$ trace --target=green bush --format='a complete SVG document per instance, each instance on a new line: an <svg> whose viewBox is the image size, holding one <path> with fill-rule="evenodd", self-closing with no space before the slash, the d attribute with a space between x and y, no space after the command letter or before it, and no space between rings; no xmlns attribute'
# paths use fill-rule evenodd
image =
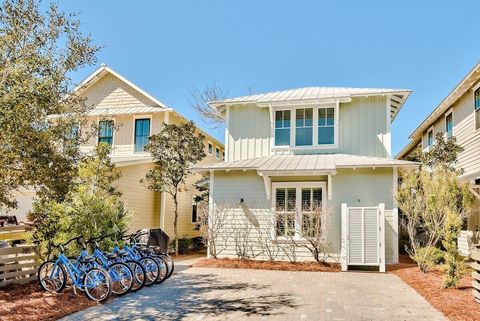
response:
<svg viewBox="0 0 480 321"><path fill-rule="evenodd" d="M417 250L415 255L411 257L419 266L425 273L429 268L444 263L445 257L445 252L436 247L422 247Z"/></svg>

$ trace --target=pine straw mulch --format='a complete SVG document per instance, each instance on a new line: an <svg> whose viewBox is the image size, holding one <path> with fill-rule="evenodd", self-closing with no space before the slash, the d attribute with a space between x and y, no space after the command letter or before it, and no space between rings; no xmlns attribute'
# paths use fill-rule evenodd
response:
<svg viewBox="0 0 480 321"><path fill-rule="evenodd" d="M88 300L81 291L77 291L78 295L74 295L73 290L69 288L58 294L49 293L40 289L38 283L33 282L25 285L10 285L0 289L0 319L3 321L31 321L56 320L65 316L84 309L97 304Z"/></svg>
<svg viewBox="0 0 480 321"><path fill-rule="evenodd" d="M271 261L249 260L233 259L223 258L221 259L203 259L193 264L194 267L224 268L235 269L252 269L269 270L292 271L326 272L336 272L340 271L340 264L330 263L302 262L291 262Z"/></svg>
<svg viewBox="0 0 480 321"><path fill-rule="evenodd" d="M414 263L410 259L408 256L400 256L400 263L387 266L388 272L397 275L406 283L421 295L431 304L440 311L452 321L471 321L480 320L480 304L475 301L472 292L472 279L471 275L465 275L458 289L442 289L441 286L443 275L439 269L435 269L427 273L422 273Z"/></svg>

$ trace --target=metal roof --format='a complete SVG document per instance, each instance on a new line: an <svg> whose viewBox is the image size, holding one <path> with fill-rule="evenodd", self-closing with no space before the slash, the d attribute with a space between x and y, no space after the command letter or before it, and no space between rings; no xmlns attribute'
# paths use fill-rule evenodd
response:
<svg viewBox="0 0 480 321"><path fill-rule="evenodd" d="M217 101L210 102L210 105L217 108L223 106L235 104L257 103L258 104L263 103L267 104L271 103L302 102L310 101L315 102L331 99L351 98L354 97L382 95L391 95L391 119L393 120L410 94L412 90L404 89L365 88L333 87L307 87L266 93L244 96Z"/></svg>
<svg viewBox="0 0 480 321"><path fill-rule="evenodd" d="M251 159L237 161L198 165L193 168L194 171L225 170L256 170L262 172L279 171L294 172L329 171L334 171L340 168L380 167L405 167L418 166L419 164L414 162L392 159L356 155L342 154L316 154L314 155L280 155Z"/></svg>
<svg viewBox="0 0 480 321"><path fill-rule="evenodd" d="M146 113L161 112L165 110L164 108L160 107L138 106L140 107L129 107L107 108L102 108L94 109L88 112L89 117L90 116L106 116L124 114L141 114Z"/></svg>

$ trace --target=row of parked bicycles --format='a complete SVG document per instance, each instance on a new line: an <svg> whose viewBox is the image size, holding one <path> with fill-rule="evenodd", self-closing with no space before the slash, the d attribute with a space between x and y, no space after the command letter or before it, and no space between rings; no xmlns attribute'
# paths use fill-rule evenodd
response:
<svg viewBox="0 0 480 321"><path fill-rule="evenodd" d="M77 293L77 289L83 292L88 299L98 302L102 302L108 299L112 293L119 296L124 295L130 291L135 292L146 286L162 283L172 275L174 268L174 261L165 253L159 253L159 248L137 243L138 238L146 233L137 232L133 234L121 236L119 239L124 241L122 247L117 239L111 252L105 252L100 249L99 242L106 238L114 235L105 235L86 240L80 236L73 238L62 244L54 245L60 252L56 259L48 260L41 264L38 271L38 281L42 289L51 292L61 292L67 287L73 287L74 292ZM74 241L78 243L82 249L77 257L68 257L65 253L65 248ZM93 249L91 253L87 251L89 243Z"/></svg>

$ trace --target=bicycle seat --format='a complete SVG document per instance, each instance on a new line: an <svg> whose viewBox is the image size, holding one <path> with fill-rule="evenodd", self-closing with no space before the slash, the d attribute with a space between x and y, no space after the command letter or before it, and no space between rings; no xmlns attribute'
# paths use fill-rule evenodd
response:
<svg viewBox="0 0 480 321"><path fill-rule="evenodd" d="M117 257L117 253L114 253L104 252L104 254L107 258L108 259L115 259Z"/></svg>
<svg viewBox="0 0 480 321"><path fill-rule="evenodd" d="M141 251L147 254L153 254L154 250L151 248L145 247L141 247L140 250Z"/></svg>
<svg viewBox="0 0 480 321"><path fill-rule="evenodd" d="M95 257L91 256L88 256L83 258L79 261L82 263L91 263L95 261Z"/></svg>
<svg viewBox="0 0 480 321"><path fill-rule="evenodd" d="M120 257L123 257L128 256L128 252L124 250L118 250L117 253Z"/></svg>

